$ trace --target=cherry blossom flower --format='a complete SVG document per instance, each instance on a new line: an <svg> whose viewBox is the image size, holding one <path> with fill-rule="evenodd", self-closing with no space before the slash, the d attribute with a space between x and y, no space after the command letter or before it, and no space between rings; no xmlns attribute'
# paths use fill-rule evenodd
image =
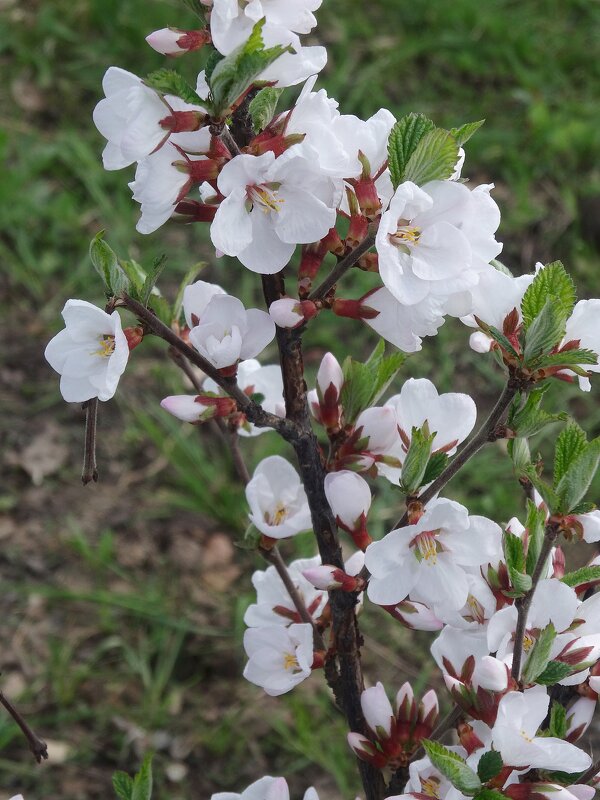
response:
<svg viewBox="0 0 600 800"><path fill-rule="evenodd" d="M500 551L501 531L498 525L483 517L468 515L467 509L457 503L444 499L438 499L429 503L422 517L414 524L393 531L367 548L365 564L372 574L367 593L372 602L386 606L396 605L407 597L430 606L437 616L437 608L460 609L468 602L469 584L465 571L465 567L474 567L488 563Z"/></svg>
<svg viewBox="0 0 600 800"><path fill-rule="evenodd" d="M253 358L260 353L275 336L275 325L267 313L257 309L246 310L240 300L228 295L216 295L211 299L203 313L200 322L190 330L189 337L191 343L203 357L216 367L221 369L233 366L240 360Z"/></svg>
<svg viewBox="0 0 600 800"><path fill-rule="evenodd" d="M578 340L581 348L588 349L600 354L600 299L580 300L576 305L571 316L566 322L566 332L564 342ZM590 391L591 387L590 378L578 376L580 390ZM585 369L595 373L600 372L600 355L597 363L590 365L585 365Z"/></svg>
<svg viewBox="0 0 600 800"><path fill-rule="evenodd" d="M265 627L275 625L288 626L293 622L299 622L298 613L288 592L274 566L270 566L265 570L256 570L252 576L252 582L257 594L257 602L249 606L244 617L244 623L249 627ZM328 600L326 591L316 589L312 583L307 580L303 573L320 565L321 561L319 555L309 559L297 559L289 564L288 572L309 613L317 619Z"/></svg>
<svg viewBox="0 0 600 800"><path fill-rule="evenodd" d="M387 288L381 287L365 295L360 302L361 311L377 311L378 315L365 314L361 317L365 323L386 340L404 352L411 353L421 350L423 336L434 336L444 322L443 304L430 295L418 303L410 305L401 304Z"/></svg>
<svg viewBox="0 0 600 800"><path fill-rule="evenodd" d="M102 401L110 400L115 394L119 380L125 369L129 355L129 345L121 326L119 314L115 311L110 314L86 301L70 299L64 306L62 314L66 327L49 342L45 350L45 358L53 369L61 375L60 390L63 397L67 402L83 402L96 397Z"/></svg>
<svg viewBox="0 0 600 800"><path fill-rule="evenodd" d="M108 141L103 153L104 169L113 170L122 168L149 155L163 145L172 133L198 130L205 115L205 109L188 104L176 97L170 96L163 97L142 82L138 76L117 67L109 67L103 79L103 87L106 97L96 105L93 115L94 123L100 132Z"/></svg>
<svg viewBox="0 0 600 800"><path fill-rule="evenodd" d="M395 460L392 455L397 448L399 439L396 416L393 408L388 406L374 406L363 411L357 418L354 425L354 433L347 446L352 447L357 455L349 457L358 469L368 470L374 463L378 463L390 455L395 463Z"/></svg>
<svg viewBox="0 0 600 800"><path fill-rule="evenodd" d="M475 630L458 630L450 626L446 626L431 646L431 654L442 672L447 685L450 688L459 682L474 688L481 688L496 692L504 691L509 683L505 663L489 655L490 651L485 631ZM466 684L464 678L465 672L468 677Z"/></svg>
<svg viewBox="0 0 600 800"><path fill-rule="evenodd" d="M249 519L260 532L269 537L276 539L286 538L311 528L311 519L307 498L302 484L295 469L281 456L271 456L262 460L255 470L252 478L246 487L246 498L250 507Z"/></svg>
<svg viewBox="0 0 600 800"><path fill-rule="evenodd" d="M261 687L271 696L277 696L289 691L295 686L310 676L313 659L313 628L308 622L285 627L278 625L268 627L248 628L244 635L244 647L249 660L242 674L247 680Z"/></svg>
<svg viewBox="0 0 600 800"><path fill-rule="evenodd" d="M505 764L517 767L528 767L534 769L558 770L572 773L586 770L592 762L589 755L574 745L555 737L547 736L535 736L547 715L549 704L549 698L545 687L537 686L522 692L509 692L500 701L496 722L492 729L492 741L495 749L499 750Z"/></svg>
<svg viewBox="0 0 600 800"><path fill-rule="evenodd" d="M242 793L224 792L216 793L211 796L211 800L289 800L289 788L285 779L281 777L277 777L265 776L248 786ZM304 800L319 800L313 787L309 787L304 796Z"/></svg>
<svg viewBox="0 0 600 800"><path fill-rule="evenodd" d="M297 244L315 242L324 236L335 223L334 187L331 181L316 170L304 156L300 145L294 145L276 159L272 151L256 156L246 154L238 155L223 167L218 179L219 189L225 197L218 209L210 230L213 244L222 253L237 257L249 270L264 274L277 273L288 263Z"/></svg>
<svg viewBox="0 0 600 800"><path fill-rule="evenodd" d="M448 779L433 765L428 757L424 758L409 763L409 779L405 787L405 793L388 797L387 800L412 800L416 798L422 800L426 797L442 800L462 800L466 797L456 789ZM463 758L467 756L466 750L460 746L451 746L447 749Z"/></svg>
<svg viewBox="0 0 600 800"><path fill-rule="evenodd" d="M186 322L189 328L193 328L199 323L202 316L208 305L214 296L228 294L219 285L206 282L201 280L195 282L184 287L182 305Z"/></svg>
<svg viewBox="0 0 600 800"><path fill-rule="evenodd" d="M420 188L410 181L398 186L387 211L383 214L376 238L376 245L379 256L379 271L384 284L399 302L409 305L420 302L429 295L440 298L447 313L458 316L469 312L471 307L470 290L477 285L480 274L499 253L502 247L493 237L500 220L499 210L489 194L489 186L480 186L471 191L462 184L451 181L433 181Z"/></svg>

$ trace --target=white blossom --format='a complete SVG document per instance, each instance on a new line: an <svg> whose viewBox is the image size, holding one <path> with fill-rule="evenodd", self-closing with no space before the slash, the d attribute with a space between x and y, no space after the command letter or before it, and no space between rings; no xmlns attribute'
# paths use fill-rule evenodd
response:
<svg viewBox="0 0 600 800"><path fill-rule="evenodd" d="M184 288L182 305L186 322L190 329L198 325L207 307L214 296L227 294L223 288L218 285L200 280L198 280L193 283L188 285Z"/></svg>
<svg viewBox="0 0 600 800"><path fill-rule="evenodd" d="M342 470L325 475L324 487L327 500L335 517L348 529L353 530L361 524L361 518L367 517L371 504L371 493L368 483L358 474L349 470Z"/></svg>
<svg viewBox="0 0 600 800"><path fill-rule="evenodd" d="M115 394L120 377L124 371L129 357L129 345L121 326L119 314L115 311L110 314L86 301L70 299L64 306L62 314L66 327L49 342L45 350L45 358L53 369L61 375L60 390L63 397L67 402L83 402L96 397L102 401L110 400Z"/></svg>
<svg viewBox="0 0 600 800"><path fill-rule="evenodd" d="M249 606L244 617L244 623L249 627L263 627L275 625L287 626L294 621L298 613L288 592L274 566L270 566L265 570L256 570L252 576L252 582L257 594L257 601ZM318 617L327 601L327 592L316 589L305 577L302 573L321 564L319 555L309 559L297 559L289 564L288 573L306 608L313 617Z"/></svg>
<svg viewBox="0 0 600 800"><path fill-rule="evenodd" d="M377 316L363 316L363 321L387 341L394 345L404 352L411 353L421 350L422 344L422 337L435 335L444 322L444 315L443 304L433 296L428 296L418 303L407 305L400 303L389 290L382 286L361 299L361 309L372 309L378 312Z"/></svg>
<svg viewBox="0 0 600 800"><path fill-rule="evenodd" d="M255 470L252 478L246 487L246 498L250 507L249 519L260 532L269 537L276 539L286 538L311 528L310 510L304 488L297 473L288 461L279 456L271 456L262 460Z"/></svg>
<svg viewBox="0 0 600 800"><path fill-rule="evenodd" d="M571 316L567 321L564 343L575 340L580 342L580 348L592 350L595 354L600 354L600 299L580 300L576 305ZM579 386L583 391L590 391L591 387L590 378L578 376ZM585 370L596 373L600 371L600 357L595 364L588 364L584 365Z"/></svg>
<svg viewBox="0 0 600 800"><path fill-rule="evenodd" d="M244 633L244 647L249 660L242 674L247 680L263 688L268 695L277 696L289 691L295 686L310 676L313 659L313 628L309 623L291 624L288 628L278 625L269 627L249 628Z"/></svg>
<svg viewBox="0 0 600 800"><path fill-rule="evenodd" d="M211 796L211 800L289 800L289 789L286 780L280 777L264 776L247 787L242 793L226 792L215 793Z"/></svg>

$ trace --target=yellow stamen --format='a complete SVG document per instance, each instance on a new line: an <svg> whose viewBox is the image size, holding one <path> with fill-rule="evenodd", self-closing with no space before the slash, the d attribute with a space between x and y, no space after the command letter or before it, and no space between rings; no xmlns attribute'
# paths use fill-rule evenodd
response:
<svg viewBox="0 0 600 800"><path fill-rule="evenodd" d="M421 229L416 226L410 225L403 225L399 224L395 233L389 235L389 239L392 244L396 246L411 245L415 245L418 243L421 233Z"/></svg>
<svg viewBox="0 0 600 800"><path fill-rule="evenodd" d="M291 653L287 652L284 655L284 670L292 670L300 669L298 661L295 655Z"/></svg>
<svg viewBox="0 0 600 800"><path fill-rule="evenodd" d="M415 537L414 542L416 546L415 554L419 561L424 560L428 562L432 565L435 565L437 561L437 544L435 538L431 532L423 532Z"/></svg>
<svg viewBox="0 0 600 800"><path fill-rule="evenodd" d="M94 355L98 355L104 358L110 357L113 353L115 349L115 336L106 334L98 337L100 348L92 353Z"/></svg>
<svg viewBox="0 0 600 800"><path fill-rule="evenodd" d="M279 504L272 515L265 511L264 518L265 522L270 525L277 526L282 524L286 519L288 515L288 510L283 504Z"/></svg>
<svg viewBox="0 0 600 800"><path fill-rule="evenodd" d="M420 777L420 781L421 785L422 793L431 798L435 798L435 800L439 800L440 780L434 776L430 776L429 778Z"/></svg>
<svg viewBox="0 0 600 800"><path fill-rule="evenodd" d="M532 635L526 632L523 638L523 649L525 653L529 653L529 652L534 645L536 640Z"/></svg>
<svg viewBox="0 0 600 800"><path fill-rule="evenodd" d="M482 624L485 622L485 615L483 607L479 602L473 595L469 594L467 600L467 605L471 611L471 615L470 618L472 621L476 621Z"/></svg>
<svg viewBox="0 0 600 800"><path fill-rule="evenodd" d="M248 187L247 194L248 198L253 205L257 205L265 214L271 211L275 212L279 212L285 199L279 197L277 190L266 185L255 186Z"/></svg>

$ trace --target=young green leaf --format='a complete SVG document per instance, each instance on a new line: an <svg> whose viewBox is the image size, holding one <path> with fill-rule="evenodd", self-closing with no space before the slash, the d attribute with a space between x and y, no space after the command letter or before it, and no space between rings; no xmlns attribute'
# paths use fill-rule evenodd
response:
<svg viewBox="0 0 600 800"><path fill-rule="evenodd" d="M572 666L563 662L552 660L548 664L542 673L537 676L536 681L537 684L549 686L554 685L569 675L570 675L573 669Z"/></svg>
<svg viewBox="0 0 600 800"><path fill-rule="evenodd" d="M166 68L161 68L149 74L144 81L146 85L162 94L173 95L180 98L191 105L198 105L202 106L204 102L195 91L179 73L174 70ZM169 112L165 106L165 117Z"/></svg>
<svg viewBox="0 0 600 800"><path fill-rule="evenodd" d="M534 465L531 464L523 469L523 476L527 478L537 490L551 513L554 513L558 506L558 497L556 493L550 485L540 477Z"/></svg>
<svg viewBox="0 0 600 800"><path fill-rule="evenodd" d="M553 624L549 623L540 633L528 657L523 670L523 680L527 683L534 683L538 676L544 672L550 660L550 654L552 646L557 634Z"/></svg>
<svg viewBox="0 0 600 800"><path fill-rule="evenodd" d="M548 730L548 735L561 739L565 739L567 734L567 720L565 707L555 700L552 705Z"/></svg>
<svg viewBox="0 0 600 800"><path fill-rule="evenodd" d="M568 515L583 499L589 488L598 468L600 461L600 437L588 443L585 449L567 468L561 479L555 487L555 491L558 498L557 512Z"/></svg>
<svg viewBox="0 0 600 800"><path fill-rule="evenodd" d="M541 408L542 397L548 384L544 385L525 394L517 394L510 408L507 423L508 427L520 437L529 437L535 435L547 425L554 422L565 421L568 417L567 413L551 414Z"/></svg>
<svg viewBox="0 0 600 800"><path fill-rule="evenodd" d="M439 477L449 462L449 457L446 453L438 451L432 454L427 465L422 481L422 485L427 485Z"/></svg>
<svg viewBox="0 0 600 800"><path fill-rule="evenodd" d="M388 160L391 177L394 189L403 181L406 167L418 144L425 134L435 129L434 123L424 115L413 112L401 118L391 130L388 142Z"/></svg>
<svg viewBox="0 0 600 800"><path fill-rule="evenodd" d="M544 509L538 509L534 502L528 499L527 502L527 516L525 526L528 532L528 543L526 561L526 570L528 575L532 575L535 569L542 547L545 531L546 514Z"/></svg>
<svg viewBox="0 0 600 800"><path fill-rule="evenodd" d="M561 579L561 581L571 587L576 587L584 584L600 582L600 566L587 566L565 574Z"/></svg>
<svg viewBox="0 0 600 800"><path fill-rule="evenodd" d="M449 132L442 129L435 129L425 134L410 157L406 166L403 177L404 181L411 181L419 186L423 185L432 180L446 180L453 174L458 157L458 146L455 140Z"/></svg>
<svg viewBox="0 0 600 800"><path fill-rule="evenodd" d="M587 438L585 433L581 427L574 421L573 421L563 429L557 438L555 447L554 466L554 485L556 486L574 460L583 453L587 446Z"/></svg>
<svg viewBox="0 0 600 800"><path fill-rule="evenodd" d="M216 64L209 81L212 98L213 112L215 116L226 117L235 103L251 86L265 69L284 53L290 51L290 47L278 45L265 49L262 32L265 22L264 17L255 24L248 40Z"/></svg>
<svg viewBox="0 0 600 800"><path fill-rule="evenodd" d="M143 305L147 305L156 283L160 275L165 268L167 259L165 254L155 259L152 268L148 274L141 292L141 296L140 300Z"/></svg>
<svg viewBox="0 0 600 800"><path fill-rule="evenodd" d="M539 315L547 301L551 300L560 314L566 320L572 312L576 299L576 294L574 284L561 262L557 261L549 264L539 271L523 296L521 307L524 329L528 330L534 319Z"/></svg>
<svg viewBox="0 0 600 800"><path fill-rule="evenodd" d="M575 349L573 350L568 350L547 354L539 358L535 363L535 369L546 369L560 366L566 368L573 368L583 364L598 364L598 354L590 350L582 349Z"/></svg>
<svg viewBox="0 0 600 800"><path fill-rule="evenodd" d="M384 356L385 348L385 342L381 339L367 361L363 363L355 361L351 357L347 357L343 364L344 382L341 392L340 401L344 409L345 420L349 424L353 423L362 410L375 404L386 389L408 356L398 351L387 357Z"/></svg>
<svg viewBox="0 0 600 800"><path fill-rule="evenodd" d="M130 281L119 263L117 256L104 239L104 231L100 231L90 243L89 253L93 265L103 280L108 293L115 296L128 291L130 286Z"/></svg>
<svg viewBox="0 0 600 800"><path fill-rule="evenodd" d="M523 593L527 591L531 588L531 578L526 572L526 560L522 541L519 537L507 530L504 534L503 541L505 559L512 587L516 592Z"/></svg>
<svg viewBox="0 0 600 800"><path fill-rule="evenodd" d="M423 738L422 745L434 766L451 782L454 787L467 796L474 796L482 789L481 782L478 776L466 763L464 759L439 743Z"/></svg>
<svg viewBox="0 0 600 800"><path fill-rule="evenodd" d="M133 788L131 800L151 800L153 784L152 767L152 755L148 753L145 757L139 771L135 776L133 783Z"/></svg>
<svg viewBox="0 0 600 800"><path fill-rule="evenodd" d="M401 489L408 495L414 494L420 487L423 483L423 479L430 459L432 444L436 433L430 434L427 425L422 428L413 427L409 449L402 466L402 478Z"/></svg>
<svg viewBox="0 0 600 800"><path fill-rule="evenodd" d="M475 122L466 123L459 127L450 129L451 134L459 146L461 146L467 142L479 129L484 124L485 120L473 121Z"/></svg>
<svg viewBox="0 0 600 800"><path fill-rule="evenodd" d="M118 771L113 774L112 781L113 787L117 796L118 800L132 800L133 786L133 780L130 775L122 771Z"/></svg>
<svg viewBox="0 0 600 800"><path fill-rule="evenodd" d="M265 129L273 119L279 99L284 89L272 87L265 87L258 92L249 105L249 111L252 122L254 132L259 133Z"/></svg>
<svg viewBox="0 0 600 800"><path fill-rule="evenodd" d="M525 438L516 437L516 438L508 440L507 447L509 456L512 460L514 469L518 477L523 477L527 468L531 466L531 455L527 439Z"/></svg>
<svg viewBox="0 0 600 800"><path fill-rule="evenodd" d="M523 358L528 367L536 359L549 353L552 348L558 345L565 334L566 316L552 298L548 298L539 314L535 317L526 331Z"/></svg>
<svg viewBox="0 0 600 800"><path fill-rule="evenodd" d="M499 751L491 750L484 753L480 759L477 768L477 773L482 783L486 783L496 777L501 771L503 767L503 762Z"/></svg>
<svg viewBox="0 0 600 800"><path fill-rule="evenodd" d="M130 285L128 293L137 300L140 300L143 287L147 277L145 270L135 260L119 260L120 265L130 282Z"/></svg>

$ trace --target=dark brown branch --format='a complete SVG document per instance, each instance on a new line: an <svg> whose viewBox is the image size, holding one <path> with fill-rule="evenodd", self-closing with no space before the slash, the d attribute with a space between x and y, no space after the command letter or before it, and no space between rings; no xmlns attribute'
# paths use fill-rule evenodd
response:
<svg viewBox="0 0 600 800"><path fill-rule="evenodd" d="M0 690L0 702L11 716L20 729L27 740L31 751L38 763L48 758L48 752L46 742L34 733L22 715L8 698Z"/></svg>
<svg viewBox="0 0 600 800"><path fill-rule="evenodd" d="M418 497L418 501L425 505L442 490L451 479L458 473L471 457L477 453L486 443L495 441L502 436L498 434L498 429L504 414L508 408L519 387L518 382L510 378L497 402L486 420L473 437L460 448L452 460L437 479ZM403 527L408 524L408 515L406 511L396 524L395 528Z"/></svg>
<svg viewBox="0 0 600 800"><path fill-rule="evenodd" d="M532 585L529 591L515 602L518 611L518 615L515 635L511 673L514 680L519 681L521 669L522 652L528 614L534 594L555 541L559 534L559 527L551 521L546 526L544 540L532 576Z"/></svg>
<svg viewBox="0 0 600 800"><path fill-rule="evenodd" d="M96 440L97 422L98 398L96 397L89 400L84 403L83 407L86 413L85 430L84 457L81 480L84 486L93 481L98 482L98 474L96 458Z"/></svg>
<svg viewBox="0 0 600 800"><path fill-rule="evenodd" d="M125 294L120 299L121 305L133 312L145 327L164 340L185 357L188 361L201 369L211 378L231 397L236 401L239 410L245 414L248 420L259 427L271 427L278 431L286 440L291 441L298 437L298 429L294 424L266 411L243 392L234 380L223 377L219 371L190 346L185 343L175 332L156 317L156 315L139 302Z"/></svg>
<svg viewBox="0 0 600 800"><path fill-rule="evenodd" d="M250 480L250 475L241 451L239 444L239 436L236 430L228 430L226 436L229 446L235 468L238 476L243 485L246 485Z"/></svg>
<svg viewBox="0 0 600 800"><path fill-rule="evenodd" d="M283 380L287 419L300 431L300 435L291 442L295 450L311 513L312 523L322 562L344 569L336 525L324 491L325 470L319 444L313 431L306 396L300 331L278 328L277 336ZM326 677L346 718L349 730L368 735L368 730L362 712L360 699L364 686L360 658L361 639L355 612L357 594L334 590L329 593L332 623L332 641L329 650L334 650L339 670L335 668L334 658L328 658L325 663ZM380 771L364 761L356 760L365 792L366 800L381 800L384 795L384 781ZM281 275L263 276L263 290L268 307L286 293Z"/></svg>
<svg viewBox="0 0 600 800"><path fill-rule="evenodd" d="M323 299L335 285L344 274L375 244L375 233L369 233L365 239L353 250L341 259L322 283L313 290L309 295L307 299L313 301Z"/></svg>

